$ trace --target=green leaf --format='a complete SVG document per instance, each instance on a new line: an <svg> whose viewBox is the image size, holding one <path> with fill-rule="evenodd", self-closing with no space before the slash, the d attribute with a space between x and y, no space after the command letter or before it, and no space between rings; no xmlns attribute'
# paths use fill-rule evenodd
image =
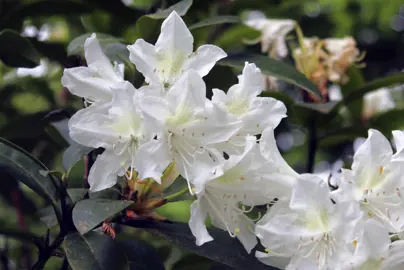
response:
<svg viewBox="0 0 404 270"><path fill-rule="evenodd" d="M22 241L26 241L31 242L35 244L39 247L43 246L42 245L42 241L41 237L37 236L34 234L30 232L16 228L10 228L2 226L0 228L0 235L17 239Z"/></svg>
<svg viewBox="0 0 404 270"><path fill-rule="evenodd" d="M13 67L21 67L32 68L40 64L40 57L38 53L34 47L29 41L29 40L21 36L16 32L12 30L7 29L0 32L0 58L2 62L6 65Z"/></svg>
<svg viewBox="0 0 404 270"><path fill-rule="evenodd" d="M165 19L170 15L172 11L176 11L179 16L184 16L192 4L193 0L184 0L166 9L157 12L152 14L148 14L141 17L137 20L136 25L136 34L138 37L151 42L155 38L158 31L157 28L159 24L157 20Z"/></svg>
<svg viewBox="0 0 404 270"><path fill-rule="evenodd" d="M379 89L379 88L392 86L396 84L404 84L404 73L399 73L393 75L387 76L383 78L377 79L373 81L368 83L361 87L351 91L343 100L337 103L334 107L331 112L332 113L331 117L335 117L339 110L343 105L347 105L353 102L358 99L362 98L366 93Z"/></svg>
<svg viewBox="0 0 404 270"><path fill-rule="evenodd" d="M396 109L390 110L386 112L378 114L369 119L369 123L371 127L377 129L383 133L388 136L390 136L392 130L400 130L404 129L404 109L402 108L400 109Z"/></svg>
<svg viewBox="0 0 404 270"><path fill-rule="evenodd" d="M241 70L245 67L245 62L254 63L260 68L263 74L272 76L284 81L292 84L302 88L312 94L318 97L321 97L320 93L316 86L309 80L305 76L305 75L299 72L292 66L283 62L275 60L266 56L256 55L233 55L219 61L218 64L221 65L233 67Z"/></svg>
<svg viewBox="0 0 404 270"><path fill-rule="evenodd" d="M146 224L146 230L153 234L164 238L174 244L182 246L184 249L237 269L272 270L277 269L265 265L261 263L255 258L254 253L248 254L238 239L229 237L228 232L217 229L208 229L210 234L215 240L200 246L195 245L195 239L190 230L188 224L175 222L169 223L160 222L158 223ZM126 225L130 225L132 221L126 223ZM135 226L139 226L138 222Z"/></svg>
<svg viewBox="0 0 404 270"><path fill-rule="evenodd" d="M159 11L153 14L145 15L146 16L153 19L163 19L167 18L174 10L180 16L184 16L187 12L191 6L193 2L193 0L183 0L173 5L166 9L162 10Z"/></svg>
<svg viewBox="0 0 404 270"><path fill-rule="evenodd" d="M55 183L52 178L48 173L48 168L27 152L12 143L0 138L0 167L15 177L41 196L55 205L59 194Z"/></svg>
<svg viewBox="0 0 404 270"><path fill-rule="evenodd" d="M230 27L217 38L213 43L213 44L218 46L224 49L229 51L236 46L243 46L244 48L244 44L248 40L258 40L260 37L260 32L245 25L241 24L238 24Z"/></svg>
<svg viewBox="0 0 404 270"><path fill-rule="evenodd" d="M88 33L77 37L70 42L67 48L67 51L68 55L84 55L84 44L87 38L91 36L92 34L93 33ZM112 43L117 43L122 42L124 41L120 38L114 37L113 36L101 33L96 33L97 39L100 43L101 47L104 49L105 46Z"/></svg>
<svg viewBox="0 0 404 270"><path fill-rule="evenodd" d="M40 220L41 221L49 228L51 228L57 225L58 225L58 220L56 215L52 206L47 206L37 211L37 213L36 213Z"/></svg>
<svg viewBox="0 0 404 270"><path fill-rule="evenodd" d="M347 74L349 78L349 81L345 84L341 85L341 90L343 97L347 97L354 89L357 89L361 87L365 84L365 80L360 69L357 67L353 66L348 69L348 70ZM354 119L360 119L361 117L363 106L363 99L357 99L357 100L348 105L347 107Z"/></svg>
<svg viewBox="0 0 404 270"><path fill-rule="evenodd" d="M124 269L129 269L129 263L124 248L110 237L93 232L89 232L88 234L82 235L75 233L67 235L64 242L64 248L69 264L73 270L106 270L115 269L119 270Z"/></svg>
<svg viewBox="0 0 404 270"><path fill-rule="evenodd" d="M88 193L88 190L84 188L70 188L66 190L68 191L67 192L72 201L73 204L77 203L78 201L83 200Z"/></svg>
<svg viewBox="0 0 404 270"><path fill-rule="evenodd" d="M191 30L203 27L214 25L229 23L240 23L240 21L239 17L235 16L216 16L218 17L209 18L194 24L193 24L187 28L189 28L189 30Z"/></svg>
<svg viewBox="0 0 404 270"><path fill-rule="evenodd" d="M129 206L135 202L131 201L124 201L101 199L88 199L77 202L73 210L73 222L78 231L83 235L89 232L93 229L99 225L104 221L115 216Z"/></svg>
<svg viewBox="0 0 404 270"><path fill-rule="evenodd" d="M118 240L119 245L124 249L128 259L129 263L130 269L137 270L150 270L148 269L157 270L163 270L165 269L159 254L157 254L156 250L144 242L137 239L132 239L128 240Z"/></svg>

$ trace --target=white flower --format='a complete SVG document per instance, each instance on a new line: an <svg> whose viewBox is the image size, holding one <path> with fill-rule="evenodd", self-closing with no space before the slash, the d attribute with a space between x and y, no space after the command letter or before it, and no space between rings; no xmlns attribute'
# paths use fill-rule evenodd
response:
<svg viewBox="0 0 404 270"><path fill-rule="evenodd" d="M256 224L256 234L269 254L257 253L257 257L264 263L279 265L286 264L288 257L290 261L285 269L338 269L347 257L352 255L354 250L353 242L357 237L358 225L362 216L357 202L348 202L340 204L333 204L330 197L329 190L325 182L313 175L302 175L295 182L290 203L282 202L276 203L262 219Z"/></svg>
<svg viewBox="0 0 404 270"><path fill-rule="evenodd" d="M287 109L283 103L273 98L267 97L257 97L265 87L264 79L260 70L255 64L249 64L246 61L242 74L238 76L239 83L234 85L225 93L221 90L217 89L213 89L212 102L235 116L239 117L243 121L243 126L236 135L228 143L227 149L235 148L236 151L242 144L246 135L256 135L261 134L264 129L268 127L275 128L286 115Z"/></svg>
<svg viewBox="0 0 404 270"><path fill-rule="evenodd" d="M355 201L360 202L361 208L365 213L364 218L376 218L383 223L390 232L399 233L403 231L404 221L404 210L401 190L404 185L402 168L404 163L400 160L400 153L393 155L392 149L389 142L381 133L376 130L371 129L367 140L357 149L352 166L352 170L343 169L341 177L338 183L338 189L332 193L332 197L338 202L347 201ZM395 138L396 142L402 143L395 132Z"/></svg>
<svg viewBox="0 0 404 270"><path fill-rule="evenodd" d="M108 58L104 54L98 41L95 34L92 34L91 37L87 38L84 45L85 56L88 67L78 67L65 69L62 79L62 85L70 90L70 92L77 96L85 98L88 102L107 101L111 101L113 94L111 88L116 84L124 81L122 69L120 69L118 65L113 66Z"/></svg>
<svg viewBox="0 0 404 270"><path fill-rule="evenodd" d="M206 174L212 174L218 166L217 159L222 156L222 152L218 152L214 149L210 149L209 145L213 145L227 140L240 129L241 123L236 117L219 108L213 104L205 97L206 93L206 87L204 82L197 72L193 70L189 70L162 96L156 95L149 87L145 87L144 94L144 98L141 105L142 110L159 121L165 128L165 132L159 136L165 140L168 155L165 157L169 160L175 160L177 168L181 175L190 181L199 181L195 178L204 178ZM197 160L199 165L194 165Z"/></svg>
<svg viewBox="0 0 404 270"><path fill-rule="evenodd" d="M98 191L111 187L116 183L118 174L120 176L125 174L129 168L138 171L140 179L151 177L160 183L160 177L164 169L168 166L169 162L163 158L165 149L162 141L153 139L159 131L159 127L157 122L146 114L143 114L138 107L138 103L142 102L139 98L139 96L134 94L137 91L128 81L117 85L113 88L114 94L111 102L95 104L79 111L70 119L69 123L70 137L74 140L83 145L95 148L103 147L106 150L97 158L89 173L89 182L91 191Z"/></svg>
<svg viewBox="0 0 404 270"><path fill-rule="evenodd" d="M257 242L254 232L254 222L244 214L251 210L253 206L267 204L276 198L280 200L289 199L292 185L295 178L293 176L281 173L277 163L272 162L272 159L265 159L260 152L259 146L256 142L255 136L247 136L244 151L241 155L232 155L228 160L224 161L222 168L224 173L205 180L203 190L197 193L198 200L191 205L191 217L189 223L192 232L196 238L197 245L201 245L206 242L213 240L206 229L204 223L207 216L209 215L214 226L228 231L230 235L239 239L249 253ZM278 149L271 149L271 155L278 153ZM270 139L274 140L270 133L264 140ZM275 142L267 142L267 145L275 145ZM248 209L244 208L248 205Z"/></svg>
<svg viewBox="0 0 404 270"><path fill-rule="evenodd" d="M291 20L273 19L268 19L262 12L258 11L254 11L249 13L247 20L244 23L249 26L260 31L261 31L261 42L262 52L268 52L272 57L277 58L283 58L287 56L288 52L287 46L285 40L285 36L295 28L295 21Z"/></svg>
<svg viewBox="0 0 404 270"><path fill-rule="evenodd" d="M217 61L227 56L226 53L219 47L211 45L204 45L200 47L193 54L193 37L185 24L179 15L174 10L164 21L161 28L161 33L155 45L150 44L139 38L133 45L128 46L130 54L130 60L136 65L136 69L143 74L147 83L151 84L155 84L166 89L172 86L183 73L188 70L194 70L202 77L207 75Z"/></svg>
<svg viewBox="0 0 404 270"><path fill-rule="evenodd" d="M374 115L380 113L388 111L395 108L396 106L395 102L394 101L389 88L380 88L380 89L368 93L364 95L363 115L366 119L370 118Z"/></svg>
<svg viewBox="0 0 404 270"><path fill-rule="evenodd" d="M49 63L46 61L41 59L40 61L40 65L34 68L17 68L17 70L16 72L19 77L29 76L36 77L41 77L47 74L49 67Z"/></svg>

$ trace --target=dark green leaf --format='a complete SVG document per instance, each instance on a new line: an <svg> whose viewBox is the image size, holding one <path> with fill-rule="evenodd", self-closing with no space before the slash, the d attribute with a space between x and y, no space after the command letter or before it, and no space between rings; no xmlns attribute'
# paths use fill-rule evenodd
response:
<svg viewBox="0 0 404 270"><path fill-rule="evenodd" d="M106 189L96 192L90 192L89 195L90 199L102 199L115 200L119 200L120 196L121 198L121 193L116 184L115 186L110 188Z"/></svg>
<svg viewBox="0 0 404 270"><path fill-rule="evenodd" d="M7 29L0 32L0 58L2 62L6 65L13 67L23 67L32 68L40 64L40 57L38 53L34 47L29 41L29 40L21 36L16 32L12 30Z"/></svg>
<svg viewBox="0 0 404 270"><path fill-rule="evenodd" d="M106 270L115 269L119 270L124 269L129 269L129 264L124 250L121 245L120 245L110 237L93 232L90 232L83 236L77 233L70 234L65 238L64 247L69 263L73 270Z"/></svg>
<svg viewBox="0 0 404 270"><path fill-rule="evenodd" d="M353 66L348 69L348 70L347 74L349 78L349 81L345 84L341 85L341 90L343 97L344 98L348 96L354 89L357 89L361 87L365 84L365 80L360 69L357 67ZM354 119L360 119L361 117L363 105L363 99L357 99L357 100L348 105L347 107Z"/></svg>
<svg viewBox="0 0 404 270"><path fill-rule="evenodd" d="M266 56L256 55L234 55L226 58L218 62L219 65L230 66L241 70L245 67L245 62L254 63L260 68L263 74L270 75L297 86L302 88L315 96L320 97L320 93L316 86L309 80L305 76L305 75L299 72L292 66L283 62L275 60Z"/></svg>
<svg viewBox="0 0 404 270"><path fill-rule="evenodd" d="M355 90L353 90L341 101L337 103L334 107L331 112L333 117L337 114L339 110L343 105L347 105L353 102L358 99L362 98L365 94L374 90L384 87L392 86L396 84L404 84L404 73L400 73L388 76L378 79L368 83L361 87Z"/></svg>
<svg viewBox="0 0 404 270"><path fill-rule="evenodd" d="M387 136L390 136L392 130L400 130L404 129L404 109L394 109L380 114L378 114L369 119L369 123L371 127L377 129L383 133Z"/></svg>
<svg viewBox="0 0 404 270"><path fill-rule="evenodd" d="M248 254L244 248L238 240L229 236L227 232L217 229L209 229L209 233L216 240L206 243L200 247L195 244L195 238L192 234L187 224L181 223L167 223L161 222L159 223L151 223L143 224L146 230L153 234L164 238L174 244L181 246L187 250L197 254L237 269L272 270L277 269L265 265L261 263L255 258L254 253ZM125 224L127 225L142 226L142 224L130 221Z"/></svg>
<svg viewBox="0 0 404 270"><path fill-rule="evenodd" d="M93 33L88 33L77 37L70 42L67 48L67 51L68 55L84 55L84 44L87 38L91 36L92 34ZM101 47L104 49L105 46L111 43L118 43L123 41L122 39L105 34L101 33L96 33L97 39L100 43Z"/></svg>
<svg viewBox="0 0 404 270"><path fill-rule="evenodd" d="M228 28L225 32L221 33L218 38L212 43L222 48L227 51L231 50L236 46L244 47L244 43L248 40L257 40L261 36L260 32L245 25L241 24L237 24Z"/></svg>
<svg viewBox="0 0 404 270"><path fill-rule="evenodd" d="M37 215L42 222L49 228L51 228L57 225L58 224L58 220L56 215L52 206L48 206L41 209L37 212Z"/></svg>
<svg viewBox="0 0 404 270"><path fill-rule="evenodd" d="M231 23L239 23L240 21L240 19L236 16L216 16L218 17L209 18L194 24L188 27L191 30L203 27L220 24Z"/></svg>
<svg viewBox="0 0 404 270"><path fill-rule="evenodd" d="M87 233L99 225L104 221L117 215L123 210L135 202L131 201L124 201L101 199L88 199L77 202L73 210L73 222L78 231L82 234L86 234Z"/></svg>
<svg viewBox="0 0 404 270"><path fill-rule="evenodd" d="M84 188L70 188L66 190L68 191L67 192L72 201L73 204L77 203L79 201L84 199L86 195L87 193L88 195L88 190Z"/></svg>
<svg viewBox="0 0 404 270"><path fill-rule="evenodd" d="M139 18L136 23L136 33L138 37L150 42L155 38L158 31L159 22L157 20L165 19L170 15L172 11L176 11L179 16L184 16L192 4L193 0L184 0L164 10L161 10L155 13L151 14L145 15Z"/></svg>
<svg viewBox="0 0 404 270"><path fill-rule="evenodd" d="M56 184L48 173L48 169L39 161L24 150L3 139L0 138L0 167L4 170L15 176L19 180L25 184L37 193L55 205L58 197L58 191L56 187Z"/></svg>
<svg viewBox="0 0 404 270"><path fill-rule="evenodd" d="M132 270L150 270L148 269L157 270L163 270L165 269L159 254L158 255L155 249L154 249L144 242L137 239L133 239L129 240L118 240L119 245L124 249L128 259L130 268Z"/></svg>
<svg viewBox="0 0 404 270"><path fill-rule="evenodd" d="M145 15L146 16L153 19L163 19L167 18L174 10L180 16L184 16L187 12L190 7L191 7L193 0L183 0L174 5L173 5L168 8L157 12L153 14Z"/></svg>

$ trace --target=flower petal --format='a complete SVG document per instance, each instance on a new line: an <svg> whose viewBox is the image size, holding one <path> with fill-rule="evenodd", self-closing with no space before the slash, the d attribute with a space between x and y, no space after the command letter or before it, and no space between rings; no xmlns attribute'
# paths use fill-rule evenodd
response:
<svg viewBox="0 0 404 270"><path fill-rule="evenodd" d="M253 63L245 62L245 65L242 74L238 76L239 83L231 87L227 93L230 100L246 99L250 98L255 97L262 92L265 88L265 80L262 74L260 69Z"/></svg>
<svg viewBox="0 0 404 270"><path fill-rule="evenodd" d="M142 39L138 39L133 45L128 45L127 47L129 51L129 58L132 63L135 64L137 70L143 74L147 83L155 83L159 84L159 79L154 70L157 66L156 50L154 46L148 43Z"/></svg>
<svg viewBox="0 0 404 270"><path fill-rule="evenodd" d="M122 161L126 161L128 157L118 156L111 150L105 150L104 153L98 156L90 171L89 175L88 180L90 187L90 191L93 192L100 191L111 187L116 184L118 175L123 175L125 168L121 165Z"/></svg>
<svg viewBox="0 0 404 270"><path fill-rule="evenodd" d="M286 113L287 109L283 102L277 100L273 98L265 97L259 97L255 98L251 105L250 104L251 108L248 113L242 116L241 118L244 124L242 129L243 133L247 133L252 135L256 135L262 132L265 128L269 127L274 128L279 124L281 120L287 116Z"/></svg>
<svg viewBox="0 0 404 270"><path fill-rule="evenodd" d="M118 82L123 80L123 76L119 76L121 73L117 73L114 67L109 59L105 55L103 52L99 42L96 37L95 33L90 37L86 39L84 46L84 51L86 60L88 67L96 70L100 76L110 80L114 82Z"/></svg>
<svg viewBox="0 0 404 270"><path fill-rule="evenodd" d="M202 77L208 74L215 64L219 60L226 57L227 55L221 48L213 45L203 45L198 48L196 52L189 57L184 64L184 70L188 70L190 69L194 70Z"/></svg>
<svg viewBox="0 0 404 270"><path fill-rule="evenodd" d="M354 160L352 166L353 171L354 170L361 168L359 167L377 168L386 164L391 160L393 153L389 141L378 131L371 128L368 132L368 138L358 149L354 155Z"/></svg>
<svg viewBox="0 0 404 270"><path fill-rule="evenodd" d="M155 45L156 49L159 53L167 54L169 58L170 57L177 55L179 51L182 55L188 56L192 53L193 49L193 44L194 40L191 33L180 16L174 11L164 20L161 28L161 32Z"/></svg>
<svg viewBox="0 0 404 270"><path fill-rule="evenodd" d="M107 79L93 76L97 72L87 67L77 67L75 68L65 69L61 81L63 86L67 88L73 94L77 96L82 97L94 101L110 101L112 97L112 92L110 88L112 82Z"/></svg>
<svg viewBox="0 0 404 270"><path fill-rule="evenodd" d="M258 260L263 263L270 266L276 267L280 269L285 269L286 267L289 263L291 258L290 257L286 257L276 256L270 253L263 253L265 252L256 251L255 255Z"/></svg>
<svg viewBox="0 0 404 270"><path fill-rule="evenodd" d="M207 212L200 200L195 200L191 205L190 212L191 210L191 216L189 222L189 226L193 235L195 236L196 240L196 245L200 246L207 242L214 240L210 235L205 225L205 221L207 217Z"/></svg>

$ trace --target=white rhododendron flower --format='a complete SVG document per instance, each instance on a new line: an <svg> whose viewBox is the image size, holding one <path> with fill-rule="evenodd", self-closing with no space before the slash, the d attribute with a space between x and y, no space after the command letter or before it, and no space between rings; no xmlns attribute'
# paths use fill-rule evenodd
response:
<svg viewBox="0 0 404 270"><path fill-rule="evenodd" d="M130 54L130 61L136 65L136 69L143 74L147 83L154 84L167 89L174 84L183 73L188 70L194 70L202 77L208 74L217 61L227 56L226 53L219 47L212 45L202 45L193 54L193 46L194 40L192 35L180 16L174 10L164 21L161 28L161 33L155 45L150 44L142 39L138 39L134 44L128 46Z"/></svg>
<svg viewBox="0 0 404 270"><path fill-rule="evenodd" d="M264 79L260 70L255 64L248 64L246 61L242 74L238 76L239 83L232 86L227 92L217 89L213 89L212 102L235 116L239 117L243 123L243 125L236 135L229 140L224 147L230 152L233 147L234 151L243 146L242 144L246 135L258 135L267 127L275 128L286 115L287 110L284 104L276 99L268 97L257 97L265 87Z"/></svg>
<svg viewBox="0 0 404 270"><path fill-rule="evenodd" d="M338 189L332 193L332 197L338 202L349 201L355 201L360 202L361 208L365 213L364 218L374 218L380 221L385 225L389 232L396 233L401 233L404 229L404 207L401 193L404 186L404 178L402 170L404 164L399 151L395 156L389 142L379 131L371 129L367 140L359 147L354 156L354 160L352 166L352 170L343 169L341 176L338 182ZM395 143L401 146L403 144L402 137L398 135L402 132L394 132Z"/></svg>
<svg viewBox="0 0 404 270"><path fill-rule="evenodd" d="M165 139L168 156L166 158L170 161L175 160L178 171L188 180L193 181L190 177L200 178L207 173L213 173L218 166L216 161L222 154L215 151L210 151L208 146L226 141L234 134L238 131L242 123L235 117L211 103L206 97L206 87L204 82L200 76L196 71L190 70L183 75L164 96L147 95L147 89L143 100L141 106L143 110L156 119L164 126L165 132L161 136ZM200 171L198 166L194 166L195 160L203 162L203 171ZM204 167L210 165L210 169Z"/></svg>
<svg viewBox="0 0 404 270"><path fill-rule="evenodd" d="M244 214L250 211L254 205L262 205L270 202L276 198L280 200L286 200L290 198L291 190L296 176L294 172L290 174L285 173L288 169L283 169L279 166L280 162L274 162L280 155L276 146L272 131L268 131L268 135L263 138L260 143L265 144L265 153L270 154L274 158L266 158L262 155L254 135L245 137L246 142L244 152L239 155L233 155L227 160L223 162L223 173L211 179L205 179L204 185L204 189L197 194L198 199L191 205L191 218L189 222L192 233L195 234L197 246L214 239L209 234L204 224L206 217L209 215L214 226L228 231L230 235L239 239L249 253L257 242L254 232L254 222Z"/></svg>
<svg viewBox="0 0 404 270"><path fill-rule="evenodd" d="M99 101L104 102L111 101L113 95L111 87L112 87L116 84L124 81L123 77L124 75L122 69L117 65L112 65L111 61L107 58L103 52L99 42L96 37L96 34L92 34L91 37L87 38L84 45L84 52L88 67L78 67L65 69L62 79L62 85L67 88L73 94L84 98L89 102L95 102Z"/></svg>
<svg viewBox="0 0 404 270"><path fill-rule="evenodd" d="M340 269L343 262L353 254L354 248L353 242L357 239L357 233L362 215L357 202L349 202L338 204L332 204L328 186L323 180L313 175L302 175L295 182L290 203L278 201L256 225L256 234L260 239L263 246L267 248L268 255L258 252L257 257L264 263L272 265L281 265L291 258L285 269Z"/></svg>
<svg viewBox="0 0 404 270"><path fill-rule="evenodd" d="M378 113L380 113L388 111L395 108L396 106L395 102L391 94L391 90L388 88L380 88L380 89L365 94L363 98L364 99L363 110L363 116L367 119Z"/></svg>
<svg viewBox="0 0 404 270"><path fill-rule="evenodd" d="M70 119L69 123L70 137L81 144L90 147L96 148L103 147L105 150L96 160L89 174L90 191L99 191L113 186L117 181L117 175L124 175L126 171L129 167L136 170L139 174L139 178L142 179L149 177L154 178L158 183L163 170L168 166L169 161L162 159L165 150L163 142L154 138L159 131L159 127L157 121L140 111L138 104L142 102L138 95L134 95L136 90L129 82L124 82L112 88L114 94L111 103L95 104L79 111Z"/></svg>
<svg viewBox="0 0 404 270"><path fill-rule="evenodd" d="M262 12L258 11L251 11L244 23L247 25L261 32L261 44L262 52L267 52L273 57L278 58L282 58L286 57L288 53L288 49L285 40L286 35L292 31L295 27L296 22L292 20L286 19L268 19Z"/></svg>

